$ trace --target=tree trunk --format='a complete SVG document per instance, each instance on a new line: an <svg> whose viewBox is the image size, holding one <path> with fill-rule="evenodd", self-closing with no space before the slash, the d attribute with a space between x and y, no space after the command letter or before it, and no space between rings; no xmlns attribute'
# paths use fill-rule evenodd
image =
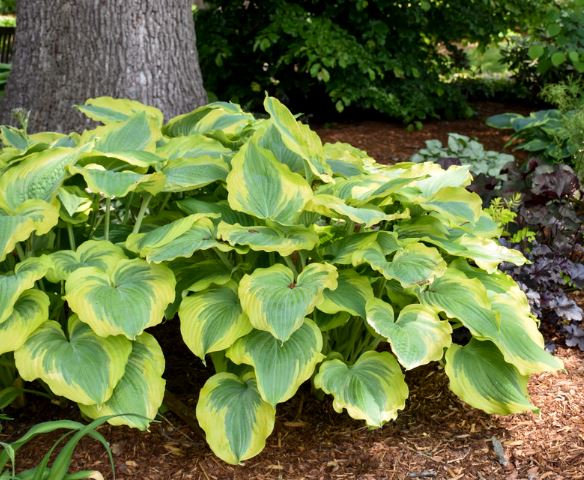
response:
<svg viewBox="0 0 584 480"><path fill-rule="evenodd" d="M167 118L189 111L207 102L199 65L190 0L19 0L17 4L17 28L12 70L0 108L0 123L10 123L11 109L20 108L30 111L29 131L45 130L66 131L82 129L87 123L83 116L72 107L92 97L105 96L134 99L161 109Z"/></svg>

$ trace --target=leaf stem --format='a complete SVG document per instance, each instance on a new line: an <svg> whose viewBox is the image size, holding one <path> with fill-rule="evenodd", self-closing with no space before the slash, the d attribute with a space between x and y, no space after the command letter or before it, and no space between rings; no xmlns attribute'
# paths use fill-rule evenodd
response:
<svg viewBox="0 0 584 480"><path fill-rule="evenodd" d="M229 270L233 269L233 265L229 260L228 256L223 252L217 249L213 249L213 250L221 261Z"/></svg>
<svg viewBox="0 0 584 480"><path fill-rule="evenodd" d="M22 247L18 242L15 247L17 254L20 260L20 261L24 261L26 258L25 252L24 251Z"/></svg>
<svg viewBox="0 0 584 480"><path fill-rule="evenodd" d="M287 256L283 256L282 258L283 258L286 264L293 272L295 279L298 275L298 272L291 258Z"/></svg>
<svg viewBox="0 0 584 480"><path fill-rule="evenodd" d="M151 194L145 194L142 201L134 227L132 233L138 233L140 229L141 225L152 196Z"/></svg>
<svg viewBox="0 0 584 480"><path fill-rule="evenodd" d="M105 208L105 216L104 235L104 239L109 242L110 221L111 201L111 197L107 197L106 199Z"/></svg>
<svg viewBox="0 0 584 480"><path fill-rule="evenodd" d="M76 250L76 243L74 234L73 227L72 225L68 223L67 226L67 230L69 242L71 250Z"/></svg>

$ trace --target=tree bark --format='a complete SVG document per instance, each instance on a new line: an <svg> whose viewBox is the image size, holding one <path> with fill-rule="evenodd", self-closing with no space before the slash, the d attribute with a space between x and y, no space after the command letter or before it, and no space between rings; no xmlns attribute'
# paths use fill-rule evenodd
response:
<svg viewBox="0 0 584 480"><path fill-rule="evenodd" d="M85 118L72 107L92 97L105 96L134 99L160 108L167 118L190 111L207 101L199 65L190 0L20 0L17 4L17 28L12 70L0 108L0 123L10 123L11 109L22 108L30 112L29 131L49 130L60 131L80 130L87 125Z"/></svg>

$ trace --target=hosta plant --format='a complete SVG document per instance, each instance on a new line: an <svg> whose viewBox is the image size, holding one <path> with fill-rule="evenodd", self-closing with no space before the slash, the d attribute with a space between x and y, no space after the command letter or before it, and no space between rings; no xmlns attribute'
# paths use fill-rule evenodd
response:
<svg viewBox="0 0 584 480"><path fill-rule="evenodd" d="M265 98L266 118L256 119L233 104L215 103L163 123L160 111L132 101L97 98L78 108L103 126L80 134L36 133L3 127L0 160L0 353L13 351L18 374L26 381L42 380L53 393L77 402L86 416L117 415L110 422L145 429L161 405L165 386L163 352L149 328L165 321L179 322L183 340L196 357L216 370L198 393L196 415L212 450L224 461L236 464L259 453L273 428L278 405L290 399L305 381L330 396L335 409L376 428L395 418L408 399L404 371L432 362L443 362L453 392L471 406L501 414L536 410L525 389L530 374L562 368L561 362L547 353L525 296L512 279L498 270L500 262L525 263L524 256L497 243L498 225L482 210L480 197L466 189L472 180L467 166L453 166L446 170L433 163L378 164L364 153L346 144L322 144L318 136L273 98ZM452 333L459 328L470 332L471 341L454 343Z"/></svg>

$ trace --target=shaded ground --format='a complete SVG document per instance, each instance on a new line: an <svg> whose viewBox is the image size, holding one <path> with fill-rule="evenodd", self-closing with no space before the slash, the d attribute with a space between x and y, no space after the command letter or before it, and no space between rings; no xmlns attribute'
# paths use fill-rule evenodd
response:
<svg viewBox="0 0 584 480"><path fill-rule="evenodd" d="M368 431L362 424L332 410L330 398L319 400L312 396L307 386L292 400L279 407L276 427L263 453L239 467L228 466L214 457L199 434L171 413L152 427L150 433L141 433L125 428L103 427L100 431L110 440L115 457L118 479L171 480L193 479L207 480L280 479L291 480L436 478L441 479L539 479L584 479L584 352L559 348L558 354L565 362L566 371L555 375L545 374L533 377L529 387L533 403L542 409L540 414L505 417L489 416L463 405L449 391L444 373L435 365L417 369L407 375L410 394L406 407L397 420L376 431ZM490 149L501 149L505 139L501 132L486 128L481 120L486 116L505 111L523 111L513 107L485 103L478 106L480 116L474 120L427 124L423 131L408 133L401 126L377 122L369 122L318 129L325 140L350 142L366 150L381 161L405 160L431 138L445 139L449 131L478 137ZM168 386L193 414L197 390L205 378L200 363L178 340L176 324L168 324L154 332L166 353ZM59 418L79 418L76 408L70 406L63 409L35 400L26 411L13 412L14 421L6 423L0 441L13 439L35 422ZM75 457L75 467L99 470L106 479L112 478L102 448L91 441L83 441ZM34 465L56 436L34 444L22 453L19 467Z"/></svg>

